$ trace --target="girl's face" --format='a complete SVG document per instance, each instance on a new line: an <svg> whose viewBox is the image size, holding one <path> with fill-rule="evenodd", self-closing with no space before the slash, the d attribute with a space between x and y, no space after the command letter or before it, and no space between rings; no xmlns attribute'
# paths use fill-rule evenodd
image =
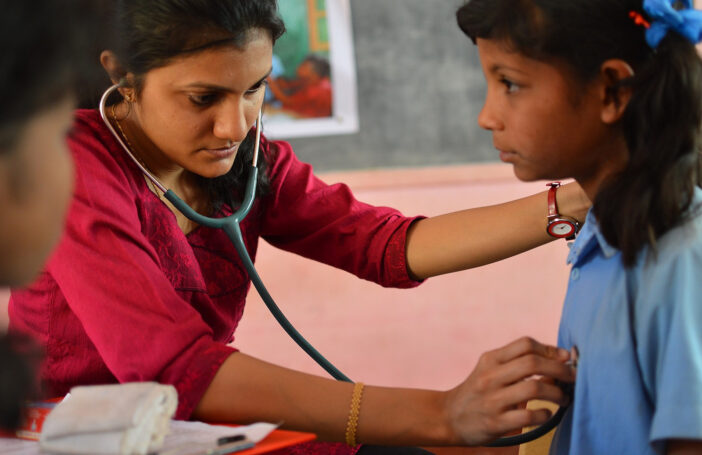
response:
<svg viewBox="0 0 702 455"><path fill-rule="evenodd" d="M225 174L232 166L239 146L254 124L263 101L265 80L272 68L272 41L267 32L254 30L243 48L228 46L213 48L180 58L165 66L150 71L144 76L142 88L128 118L138 132L136 150L157 175L184 169L205 177L215 177Z"/></svg>
<svg viewBox="0 0 702 455"><path fill-rule="evenodd" d="M527 58L509 49L499 41L478 38L477 43L482 67L487 83L487 96L477 122L482 128L492 131L494 145L500 153L500 159L513 165L515 174L520 180L559 179L574 177L587 192L586 186L596 186L610 172L613 166L620 166L623 158L621 136L617 129L602 121L603 98L600 84L595 82L586 86L578 86L565 70L553 65Z"/></svg>
<svg viewBox="0 0 702 455"><path fill-rule="evenodd" d="M35 278L61 233L73 185L73 168L66 141L66 135L73 121L74 99L67 97L35 114L22 128L17 141L11 150L3 150L0 159L0 285L25 285Z"/></svg>

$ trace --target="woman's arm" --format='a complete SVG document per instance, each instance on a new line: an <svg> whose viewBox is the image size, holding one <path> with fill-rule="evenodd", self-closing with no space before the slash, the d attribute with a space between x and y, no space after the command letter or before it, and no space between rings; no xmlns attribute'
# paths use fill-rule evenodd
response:
<svg viewBox="0 0 702 455"><path fill-rule="evenodd" d="M547 197L546 192L502 204L466 210L416 221L408 232L406 246L406 256L408 269L414 278L420 279L488 264L523 252L554 239L546 233L547 207ZM577 184L572 183L560 187L557 193L557 202L560 213L583 221L591 203Z"/></svg>
<svg viewBox="0 0 702 455"><path fill-rule="evenodd" d="M404 388L366 387L362 396L357 436L359 442L392 445L479 445L507 432L546 421L550 415L546 410L517 409L517 405L536 398L561 403L566 399L559 387L528 378L535 374L570 382L575 379L571 368L564 363L568 358L567 352L546 346L527 338L522 338L500 349L484 354L469 377L456 388L444 392ZM323 440L344 441L353 385L298 372L270 364L236 352L223 363L194 412L194 418L206 421L246 423L256 421L282 421L285 428L314 432Z"/></svg>

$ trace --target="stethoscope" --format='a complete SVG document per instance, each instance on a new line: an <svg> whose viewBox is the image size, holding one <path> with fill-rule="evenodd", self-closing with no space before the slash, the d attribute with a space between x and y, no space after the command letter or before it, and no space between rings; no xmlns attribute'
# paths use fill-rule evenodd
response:
<svg viewBox="0 0 702 455"><path fill-rule="evenodd" d="M239 208L231 215L221 218L214 218L201 215L189 206L171 190L166 188L139 160L132 152L111 124L106 114L106 102L111 93L121 87L118 83L106 90L100 99L99 111L104 123L130 158L150 181L176 209L193 222L210 228L221 229L226 233L233 244L252 282L263 301L276 320L286 332L306 353L335 379L347 382L353 382L325 358L295 329L276 304L264 285L246 249L240 226L253 205L258 174L257 162L261 136L261 113L259 109L256 125L254 152L243 199ZM568 407L560 407L550 420L538 428L522 434L498 439L486 446L497 447L519 445L540 437L559 424Z"/></svg>

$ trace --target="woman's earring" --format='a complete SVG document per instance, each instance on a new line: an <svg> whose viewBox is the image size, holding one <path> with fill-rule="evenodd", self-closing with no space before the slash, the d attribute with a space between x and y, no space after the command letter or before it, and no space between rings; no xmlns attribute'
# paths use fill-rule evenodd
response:
<svg viewBox="0 0 702 455"><path fill-rule="evenodd" d="M116 104L113 104L111 108L112 110L112 115L115 121L119 122L126 119L131 113L132 108L132 104L135 100L134 92L128 91L124 93L120 92L124 101L126 102L127 112L121 118L117 118L116 111L116 106L120 103Z"/></svg>

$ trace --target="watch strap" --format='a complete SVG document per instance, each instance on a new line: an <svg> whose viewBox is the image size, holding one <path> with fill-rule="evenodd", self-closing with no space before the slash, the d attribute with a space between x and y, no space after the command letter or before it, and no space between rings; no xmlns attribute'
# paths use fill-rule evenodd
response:
<svg viewBox="0 0 702 455"><path fill-rule="evenodd" d="M550 220L558 216L559 216L558 208L557 204L556 195L557 189L561 186L561 182L552 182L548 184L549 188L547 197L548 207L548 219Z"/></svg>

